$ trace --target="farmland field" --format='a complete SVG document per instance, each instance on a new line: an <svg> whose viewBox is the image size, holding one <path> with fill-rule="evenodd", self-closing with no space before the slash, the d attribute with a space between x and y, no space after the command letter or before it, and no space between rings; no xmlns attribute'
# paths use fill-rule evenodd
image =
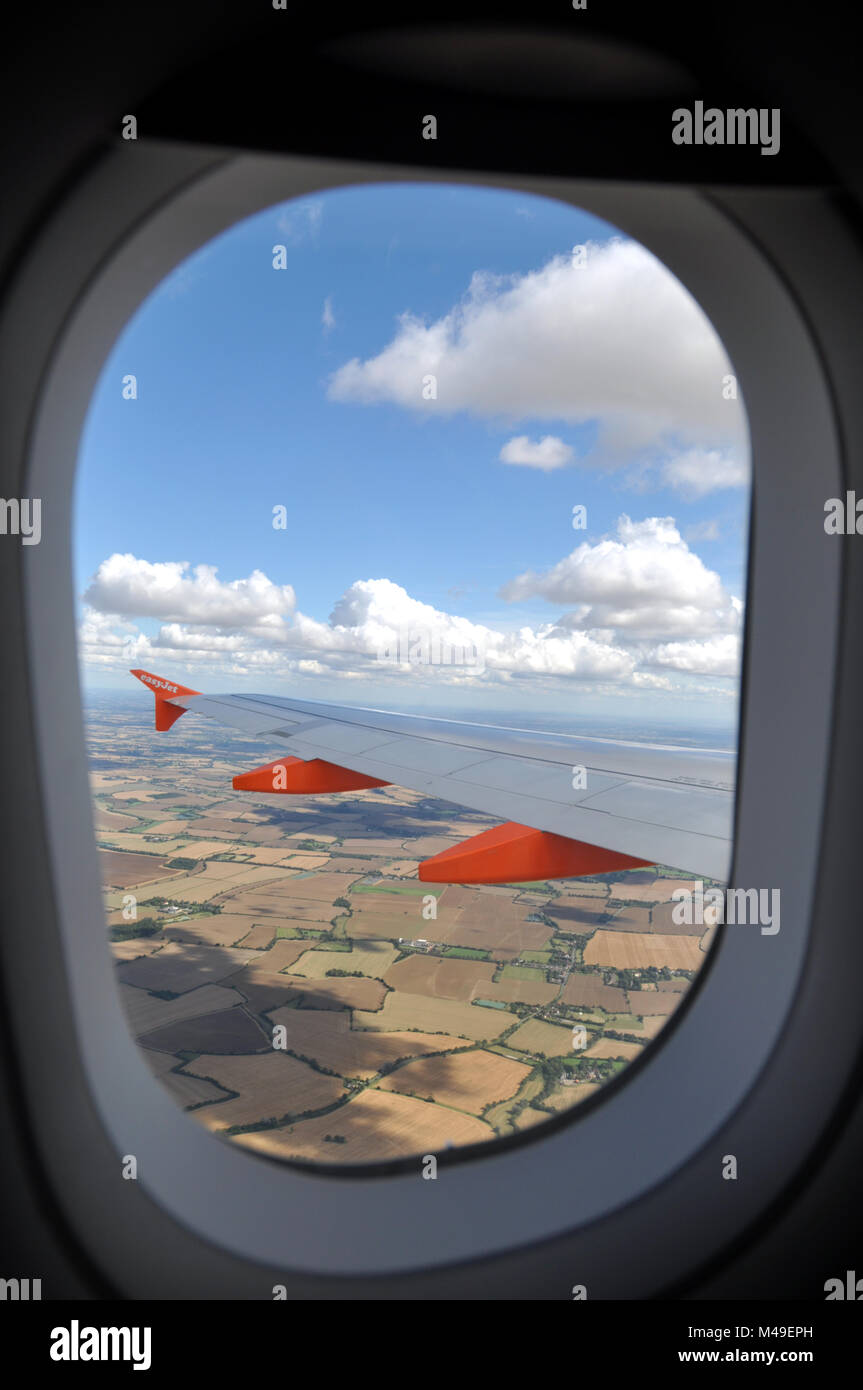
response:
<svg viewBox="0 0 863 1390"><path fill-rule="evenodd" d="M575 1107L647 1047L682 1002L713 935L672 925L670 894L682 879L647 869L612 878L479 886L422 883L416 875L419 862L495 822L395 786L352 793L278 798L229 791L230 774L265 761L259 741L185 723L163 741L137 713L90 723L91 748L118 759L118 773L94 772L93 795L118 988L129 1026L150 1069L174 1100L209 1128L254 1152L327 1164L360 1163L484 1141L538 1127L552 1114ZM573 1027L586 1028L586 1045L573 1051ZM137 902L131 920L126 910L130 891ZM136 756L122 758L124 740Z"/></svg>
<svg viewBox="0 0 863 1390"><path fill-rule="evenodd" d="M326 1076L287 1054L271 1051L263 1055L243 1056L201 1055L183 1069L183 1073L211 1080L226 1092L238 1092L235 1098L222 1100L201 1112L200 1117L208 1127L221 1129L324 1108L345 1093L341 1079Z"/></svg>
<svg viewBox="0 0 863 1390"><path fill-rule="evenodd" d="M438 1151L449 1145L471 1144L495 1138L494 1130L481 1120L458 1111L393 1093L379 1090L367 1090L338 1110L319 1118L302 1121L287 1128L243 1137L245 1147L282 1157L331 1163L362 1163ZM344 1143L327 1141L326 1134L340 1137Z"/></svg>
<svg viewBox="0 0 863 1390"><path fill-rule="evenodd" d="M516 1022L516 1017L505 1009L486 1010L453 1000L433 998L420 994L405 993L399 990L388 994L379 1013L358 1012L355 1017L359 1026L387 1030L417 1029L429 1032L447 1032L475 1040L484 1040L495 1037L510 1024Z"/></svg>
<svg viewBox="0 0 863 1390"><path fill-rule="evenodd" d="M337 951L322 949L306 949L294 968L293 973L311 978L324 978L330 970L337 969L353 972L357 971L373 978L383 978L396 957L396 949L388 943L371 941L361 945L357 945L347 951Z"/></svg>
<svg viewBox="0 0 863 1390"><path fill-rule="evenodd" d="M629 969L649 967L666 967L673 969L697 970L704 959L699 949L699 936L672 936L638 931L614 932L598 930L584 948L584 964Z"/></svg>
<svg viewBox="0 0 863 1390"><path fill-rule="evenodd" d="M425 1097L438 1103L477 1114L486 1106L513 1096L521 1084L530 1074L531 1067L482 1050L428 1057L407 1064L379 1083L379 1088Z"/></svg>
<svg viewBox="0 0 863 1390"><path fill-rule="evenodd" d="M137 853L118 852L104 849L99 851L103 880L106 886L126 887L157 880L164 875L167 864L167 858L156 854L148 855Z"/></svg>
<svg viewBox="0 0 863 1390"><path fill-rule="evenodd" d="M372 1032L353 1028L348 1011L298 1010L294 1008L283 1007L272 1010L269 1016L273 1026L284 1028L285 1050L312 1059L321 1067L345 1077L362 1076L368 1078L377 1074L383 1066L431 1052L448 1051L469 1045L465 1039L444 1034L426 1034L419 1032Z"/></svg>
<svg viewBox="0 0 863 1390"><path fill-rule="evenodd" d="M567 1055L574 1051L572 1039L573 1031L571 1027L561 1027L537 1020L529 1020L513 1033L508 1040L509 1046L530 1053L543 1054L549 1057Z"/></svg>

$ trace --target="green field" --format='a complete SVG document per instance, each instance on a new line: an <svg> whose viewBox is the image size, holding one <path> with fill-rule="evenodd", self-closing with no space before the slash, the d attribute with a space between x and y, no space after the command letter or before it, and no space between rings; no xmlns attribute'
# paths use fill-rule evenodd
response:
<svg viewBox="0 0 863 1390"><path fill-rule="evenodd" d="M619 1015L611 1014L606 1017L605 1026L618 1032L636 1034L642 1031L643 1025L639 1017L632 1015Z"/></svg>
<svg viewBox="0 0 863 1390"><path fill-rule="evenodd" d="M522 959L543 965L547 965L550 962L552 953L551 951L544 950L542 951L526 951L522 953Z"/></svg>
<svg viewBox="0 0 863 1390"><path fill-rule="evenodd" d="M486 960L490 958L490 952L484 949L461 947L446 947L442 953L443 956L464 959L477 959Z"/></svg>
<svg viewBox="0 0 863 1390"><path fill-rule="evenodd" d="M545 974L541 969L528 966L519 966L505 965L495 980L516 980L536 983L545 981Z"/></svg>

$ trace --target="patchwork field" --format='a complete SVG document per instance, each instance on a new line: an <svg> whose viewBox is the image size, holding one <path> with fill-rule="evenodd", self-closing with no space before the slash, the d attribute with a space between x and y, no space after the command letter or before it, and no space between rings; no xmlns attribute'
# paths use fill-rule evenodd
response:
<svg viewBox="0 0 863 1390"><path fill-rule="evenodd" d="M537 982L532 977L516 980L502 980L478 986L473 990L473 998L483 998L506 1003L521 1003L531 1005L540 1005L549 1003L557 997L559 986L543 982L541 974Z"/></svg>
<svg viewBox="0 0 863 1390"><path fill-rule="evenodd" d="M264 1033L244 1009L238 1007L177 1022L142 1036L141 1043L151 1049L172 1053L191 1052L237 1054L247 1054L271 1049L270 1036Z"/></svg>
<svg viewBox="0 0 863 1390"><path fill-rule="evenodd" d="M571 1083L559 1086L546 1098L545 1102L552 1110L559 1111L567 1110L599 1091L601 1087L595 1083Z"/></svg>
<svg viewBox="0 0 863 1390"><path fill-rule="evenodd" d="M651 928L651 913L649 908L627 906L615 910L613 914L603 925L602 930L631 933L640 933L649 932Z"/></svg>
<svg viewBox="0 0 863 1390"><path fill-rule="evenodd" d="M264 1055L242 1056L201 1055L183 1069L183 1074L199 1076L212 1081L224 1091L238 1093L235 1098L222 1100L200 1112L200 1117L209 1128L223 1129L235 1125L243 1125L324 1108L345 1094L341 1079L326 1076L287 1054L271 1051Z"/></svg>
<svg viewBox="0 0 863 1390"><path fill-rule="evenodd" d="M147 855L107 850L99 850L99 854L103 883L107 886L128 887L165 877L167 858L155 854Z"/></svg>
<svg viewBox="0 0 863 1390"><path fill-rule="evenodd" d="M560 931L577 934L588 934L604 923L607 919L610 910L605 899L594 896L581 898L572 897L562 898L549 905L547 912L557 925Z"/></svg>
<svg viewBox="0 0 863 1390"><path fill-rule="evenodd" d="M244 1146L284 1158L332 1163L364 1163L440 1151L446 1147L472 1144L495 1138L494 1130L479 1119L457 1111L386 1091L367 1090L332 1114L296 1123L287 1129L239 1137ZM339 1136L344 1142L327 1141L326 1135Z"/></svg>
<svg viewBox="0 0 863 1390"><path fill-rule="evenodd" d="M570 1006L598 1007L610 1012L628 1012L627 993L619 987L606 985L598 975L572 972L561 996L563 1001Z"/></svg>
<svg viewBox="0 0 863 1390"><path fill-rule="evenodd" d="M415 1028L426 1032L447 1032L478 1041L497 1037L508 1025L516 1022L516 1016L505 1009L497 1010L479 1008L456 1001L397 991L387 995L382 1008L378 1013L358 1012L355 1017L358 1026L389 1031L398 1031Z"/></svg>
<svg viewBox="0 0 863 1390"><path fill-rule="evenodd" d="M647 1046L681 1002L706 955L713 934L670 924L671 893L682 880L648 868L612 878L479 886L421 884L418 863L496 822L399 787L302 798L231 792L230 776L279 755L258 740L189 718L164 738L155 734L145 691L140 705L92 718L87 731L93 756L117 766L93 770L94 814L106 884L106 912L122 1005L147 1064L173 1098L203 1124L256 1152L327 1163L361 1163L479 1142L539 1126L554 1113L578 1106ZM136 897L141 936L120 910L130 890ZM572 1052L574 1023L587 1027L587 1047ZM275 1026L282 1029L287 1051L273 1047Z"/></svg>
<svg viewBox="0 0 863 1390"><path fill-rule="evenodd" d="M302 1008L350 1008L360 1010L378 1011L386 996L385 986L379 981L371 978L310 978L298 975L285 974L286 983L300 996Z"/></svg>
<svg viewBox="0 0 863 1390"><path fill-rule="evenodd" d="M609 1037L604 1037L593 1044L583 1053L587 1057L610 1058L622 1058L630 1060L641 1053L643 1049L640 1044L622 1041Z"/></svg>
<svg viewBox="0 0 863 1390"><path fill-rule="evenodd" d="M345 1077L373 1077L384 1066L405 1059L467 1046L466 1039L444 1034L426 1034L419 1032L369 1032L352 1028L350 1014L346 1011L299 1010L283 1007L274 1010L270 1015L271 1024L285 1028L285 1050L314 1059L319 1066Z"/></svg>
<svg viewBox="0 0 863 1390"><path fill-rule="evenodd" d="M139 957L154 953L161 949L163 944L160 939L144 938L133 938L125 940L110 942L110 948L115 961L119 963L133 960Z"/></svg>
<svg viewBox="0 0 863 1390"><path fill-rule="evenodd" d="M324 978L329 971L336 969L346 972L357 972L378 979L386 979L388 970L395 960L397 953L395 947L383 941L370 941L362 945L355 945L348 951L327 950L323 948L305 949L294 968L292 973L309 978ZM309 943L296 943L304 945L308 948Z"/></svg>
<svg viewBox="0 0 863 1390"><path fill-rule="evenodd" d="M669 1015L675 1011L680 1001L680 996L661 991L652 991L644 989L639 991L629 991L628 995L630 1007L633 1012L645 1016L660 1015L664 1017Z"/></svg>
<svg viewBox="0 0 863 1390"><path fill-rule="evenodd" d="M354 940L387 939L395 942L401 937L420 937L425 935L426 927L416 905L422 900L414 895L404 896L393 893L364 893L351 895L350 935ZM434 924L435 940L445 940L446 918L439 906L438 919Z"/></svg>
<svg viewBox="0 0 863 1390"><path fill-rule="evenodd" d="M119 988L122 1002L132 1032L139 1037L167 1024L204 1014L217 1012L244 1003L243 996L235 990L216 985L209 985L189 992L176 999L164 1000L144 990L121 984Z"/></svg>
<svg viewBox="0 0 863 1390"><path fill-rule="evenodd" d="M173 921L168 917L164 919L164 931L169 940L187 945L194 944L229 947L242 945L244 949L255 949L255 942L249 939L253 926L253 918L227 912L216 914L208 914L197 917L183 915L181 920ZM274 936L271 929L267 940Z"/></svg>
<svg viewBox="0 0 863 1390"><path fill-rule="evenodd" d="M165 991L180 994L207 984L216 984L248 963L252 956L252 952L225 948L198 946L191 949L178 943L166 944L158 953L119 966L118 976L124 983L152 991Z"/></svg>
<svg viewBox="0 0 863 1390"><path fill-rule="evenodd" d="M557 1026L533 1018L525 1023L512 1034L508 1040L508 1046L524 1052L551 1057L568 1055L574 1051L572 1044L573 1028Z"/></svg>
<svg viewBox="0 0 863 1390"><path fill-rule="evenodd" d="M676 936L632 931L624 933L598 930L586 945L584 952L584 964L627 969L650 967L697 970L705 958L699 949L699 936Z"/></svg>
<svg viewBox="0 0 863 1390"><path fill-rule="evenodd" d="M512 1096L531 1071L529 1066L483 1050L429 1057L406 1064L379 1083L379 1088L423 1097L457 1109L477 1113L489 1105Z"/></svg>
<svg viewBox="0 0 863 1390"><path fill-rule="evenodd" d="M398 962L387 971L384 979L394 990L468 1002L479 994L484 996L495 970L495 963L475 960L445 959L423 955L412 955Z"/></svg>

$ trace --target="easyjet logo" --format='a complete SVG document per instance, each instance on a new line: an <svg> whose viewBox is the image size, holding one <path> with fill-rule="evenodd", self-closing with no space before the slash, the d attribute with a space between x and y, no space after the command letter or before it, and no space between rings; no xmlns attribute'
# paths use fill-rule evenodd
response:
<svg viewBox="0 0 863 1390"><path fill-rule="evenodd" d="M180 688L165 681L160 680L145 674L142 679L156 688L163 689L172 693L177 693Z"/></svg>

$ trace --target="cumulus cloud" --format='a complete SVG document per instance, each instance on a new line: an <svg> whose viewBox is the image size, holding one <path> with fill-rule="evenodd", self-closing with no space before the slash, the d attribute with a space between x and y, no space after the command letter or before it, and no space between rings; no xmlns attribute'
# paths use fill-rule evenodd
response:
<svg viewBox="0 0 863 1390"><path fill-rule="evenodd" d="M572 462L574 455L572 447L566 444L558 437L548 435L534 443L525 435L512 438L503 445L499 455L499 460L507 464L528 466L545 471L552 471Z"/></svg>
<svg viewBox="0 0 863 1390"><path fill-rule="evenodd" d="M588 243L586 263L578 269L569 256L556 256L543 267L523 275L497 276L477 271L462 302L431 323L407 312L399 318L394 338L374 357L350 360L333 374L327 391L332 400L359 403L391 402L418 412L468 412L485 418L560 419L575 424L598 424L597 460L608 465L624 466L639 452L670 458L691 450L717 450L738 470L745 458L746 434L741 402L723 398L722 383L732 370L719 338L701 308L663 264L637 243L619 238L604 244ZM424 400L422 382L429 373L437 378L437 398ZM694 468L680 464L690 486Z"/></svg>
<svg viewBox="0 0 863 1390"><path fill-rule="evenodd" d="M741 638L736 634L727 634L700 641L676 642L659 645L650 656L652 664L701 675L735 676L739 670Z"/></svg>
<svg viewBox="0 0 863 1390"><path fill-rule="evenodd" d="M581 632L568 632L551 623L537 629L525 626L514 632L501 632L458 615L449 614L413 598L403 587L386 578L356 581L336 603L327 625L297 613L293 632L304 646L330 652L356 653L375 658L382 652L392 652L399 641L430 639L451 653L465 654L469 666L475 661L491 671L571 676L582 679L618 679L630 674L634 664L632 656L612 643Z"/></svg>
<svg viewBox="0 0 863 1390"><path fill-rule="evenodd" d="M750 475L748 464L741 458L736 458L720 450L691 449L665 460L661 465L659 471L662 483L689 498L696 499L718 490L748 486Z"/></svg>
<svg viewBox="0 0 863 1390"><path fill-rule="evenodd" d="M584 542L545 573L526 571L503 586L499 595L510 602L538 597L563 605L577 605L559 621L562 626L580 629L610 629L634 637L656 637L724 632L736 629L739 622L739 606L714 572L684 542L671 516L634 522L624 514L618 521L616 538L606 538L594 544Z"/></svg>
<svg viewBox="0 0 863 1390"><path fill-rule="evenodd" d="M217 567L201 564L192 570L188 562L149 562L129 554L115 553L100 565L83 599L95 611L131 617L153 617L168 621L211 624L222 627L251 627L267 621L280 625L295 607L295 593L290 585L276 586L258 569L247 578L226 583L219 580Z"/></svg>
<svg viewBox="0 0 863 1390"><path fill-rule="evenodd" d="M638 523L622 515L614 537L582 545L544 574L524 573L503 587L506 599L544 598L569 610L545 623L495 626L441 610L412 596L404 587L386 577L357 580L340 595L325 621L299 610L291 585L276 585L262 572L224 583L213 566L147 561L128 555L113 555L100 566L87 592L80 637L81 653L90 665L197 668L239 674L288 675L315 680L325 677L356 681L400 680L492 685L528 679L543 684L564 681L587 682L594 689L674 690L670 672L718 678L735 675L738 667L742 604L685 544L671 518L651 518ZM418 643L445 656L418 661L407 652ZM157 632L143 631L131 619L162 619Z"/></svg>
<svg viewBox="0 0 863 1390"><path fill-rule="evenodd" d="M425 643L427 648L445 653L442 677L450 682L513 678L527 675L617 681L627 678L635 667L635 658L606 635L565 630L555 623L503 632L414 599L403 587L386 578L357 581L344 592L326 623L296 610L289 624L270 629L250 623L227 631L221 626L167 622L151 637L117 616L86 608L79 636L86 659L119 666L162 659L192 661L207 665L224 661L231 671L262 668L358 678L382 674L382 661L386 663L386 674L422 675L422 668L410 663L407 653L412 644Z"/></svg>

